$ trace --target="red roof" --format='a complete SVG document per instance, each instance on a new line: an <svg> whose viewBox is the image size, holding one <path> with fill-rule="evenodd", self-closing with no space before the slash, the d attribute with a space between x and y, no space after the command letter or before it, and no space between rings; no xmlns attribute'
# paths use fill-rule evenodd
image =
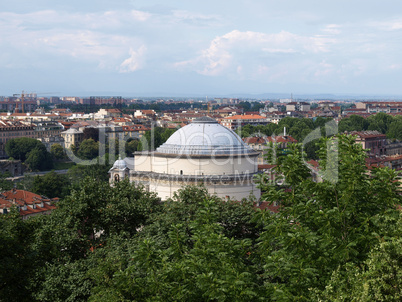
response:
<svg viewBox="0 0 402 302"><path fill-rule="evenodd" d="M0 194L0 198L6 199L9 200L14 200L14 198L16 202L21 201L26 203L29 204L37 203L43 201L43 202L58 201L58 198L56 198L50 199L31 192L23 190L19 190L13 189L14 190L5 191Z"/></svg>
<svg viewBox="0 0 402 302"><path fill-rule="evenodd" d="M155 115L156 114L154 110L141 110L142 114L147 115Z"/></svg>
<svg viewBox="0 0 402 302"><path fill-rule="evenodd" d="M111 109L105 109L107 112L112 113L120 113L122 112L118 109L113 108Z"/></svg>
<svg viewBox="0 0 402 302"><path fill-rule="evenodd" d="M291 135L288 135L284 136L278 136L272 137L274 136L267 137L268 142L277 143L286 143L284 142L291 143L297 143L297 140L290 136Z"/></svg>
<svg viewBox="0 0 402 302"><path fill-rule="evenodd" d="M277 166L276 165L268 164L259 164L258 166L258 170L265 170L269 169L268 170L273 168Z"/></svg>
<svg viewBox="0 0 402 302"><path fill-rule="evenodd" d="M60 199L56 198L50 199L28 191L23 190L19 190L13 189L13 190L2 192L0 195L0 209L9 209L13 206L18 206L19 210L21 216L26 216L34 214L50 212L52 210L56 208L53 204L53 202L56 202Z"/></svg>
<svg viewBox="0 0 402 302"><path fill-rule="evenodd" d="M377 131L353 131L349 133L352 135L356 135L361 138L379 138L379 139L387 137L386 136L386 135L381 133Z"/></svg>
<svg viewBox="0 0 402 302"><path fill-rule="evenodd" d="M243 141L247 144L266 144L267 142L266 138L262 137L245 137L247 138L243 138Z"/></svg>
<svg viewBox="0 0 402 302"><path fill-rule="evenodd" d="M151 129L144 126L145 125L137 124L133 124L135 125L127 126L122 126L124 132L125 131L129 132L131 131L135 131L133 132L140 131L147 131Z"/></svg>
<svg viewBox="0 0 402 302"><path fill-rule="evenodd" d="M312 159L312 160L307 161L307 163L311 165L315 168L318 169L319 167L319 162L316 161Z"/></svg>
<svg viewBox="0 0 402 302"><path fill-rule="evenodd" d="M228 119L233 119L231 120L238 119L242 119L240 120L247 119L264 119L266 118L260 115L256 115L253 114L249 115L237 115L223 118L227 120Z"/></svg>

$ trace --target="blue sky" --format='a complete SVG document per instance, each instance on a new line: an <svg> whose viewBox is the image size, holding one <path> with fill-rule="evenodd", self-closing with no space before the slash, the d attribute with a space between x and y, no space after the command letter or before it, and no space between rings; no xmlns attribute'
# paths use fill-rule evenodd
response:
<svg viewBox="0 0 402 302"><path fill-rule="evenodd" d="M278 93L309 94L321 93L379 95L402 95L402 1L320 0L248 0L181 1L127 0L71 0L67 1L43 0L0 0L0 96L21 92L56 93L60 95L108 95L112 94L138 96L209 95Z"/></svg>

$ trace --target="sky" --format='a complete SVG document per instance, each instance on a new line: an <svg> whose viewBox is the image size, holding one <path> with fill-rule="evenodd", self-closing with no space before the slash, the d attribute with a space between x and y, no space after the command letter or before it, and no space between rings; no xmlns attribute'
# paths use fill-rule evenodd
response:
<svg viewBox="0 0 402 302"><path fill-rule="evenodd" d="M233 96L244 94L256 95L265 93L304 94L341 94L402 96L402 0L336 0L207 0L199 1L171 0L167 1L143 0L34 0L0 0L0 95L6 96L23 91L64 96L68 95L177 96Z"/></svg>

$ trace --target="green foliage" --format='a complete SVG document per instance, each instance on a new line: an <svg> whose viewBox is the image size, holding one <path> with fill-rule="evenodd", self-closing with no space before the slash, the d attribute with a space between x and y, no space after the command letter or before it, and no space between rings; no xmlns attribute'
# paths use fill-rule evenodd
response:
<svg viewBox="0 0 402 302"><path fill-rule="evenodd" d="M44 145L39 141L32 138L22 137L20 138L12 139L7 142L5 148L7 155L15 159L18 159L25 163L31 171L42 171L50 169L53 167L53 160L51 156L47 151Z"/></svg>
<svg viewBox="0 0 402 302"><path fill-rule="evenodd" d="M29 152L37 147L43 146L43 144L39 141L33 138L21 137L22 138L18 138L12 139L8 141L7 142L5 146L5 150L8 156L22 161L23 163L27 159Z"/></svg>
<svg viewBox="0 0 402 302"><path fill-rule="evenodd" d="M0 173L0 192L2 191L6 191L12 189L14 186L13 182L10 180L5 179L10 176L8 172L6 173Z"/></svg>
<svg viewBox="0 0 402 302"><path fill-rule="evenodd" d="M350 262L345 269L338 268L333 274L329 282L324 291L316 292L317 300L344 301L401 301L402 297L402 240L400 236L402 229L400 213L394 221L388 220L387 223L397 224L395 236L378 238L378 242L371 250L368 257L361 266Z"/></svg>
<svg viewBox="0 0 402 302"><path fill-rule="evenodd" d="M57 204L57 209L53 211L51 215L38 217L39 227L35 229L35 233L32 239L35 253L43 264L37 267L37 272L31 280L31 290L36 299L43 301L86 301L93 286L92 276L87 273L93 263L93 252L98 250L114 242L117 235L126 240L134 236L146 222L151 212L158 210L158 199L153 195L125 181L117 183L113 188L106 182L100 182L94 179L86 178L78 190L73 190L71 194Z"/></svg>
<svg viewBox="0 0 402 302"><path fill-rule="evenodd" d="M276 172L282 185L266 182L260 184L264 192L263 200L282 204L278 213L256 210L252 201L225 201L209 195L205 187L188 186L178 191L171 200L162 203L155 195L125 180L110 186L102 173L109 168L101 165L73 167L67 176L75 183L72 192L58 203L51 215L41 215L22 222L17 212L0 216L0 301L318 301L399 301L401 297L401 243L402 218L394 206L401 203L395 172L384 167L368 171L365 165L365 152L350 136L341 135L336 139L323 139L318 152L323 181L318 183L312 181L299 144L293 144L285 152L272 146L271 155L276 152ZM49 174L49 183L57 182L55 174ZM339 157L328 156L336 147ZM81 177L92 174L98 178Z"/></svg>
<svg viewBox="0 0 402 302"><path fill-rule="evenodd" d="M139 151L154 150L165 142L176 130L177 129L164 128L158 127L154 127L156 128L152 128L152 130L145 132L140 141L141 141L140 147L138 147Z"/></svg>
<svg viewBox="0 0 402 302"><path fill-rule="evenodd" d="M393 122L391 122L388 128L387 136L388 138L402 140L402 119L400 116L396 118L395 119Z"/></svg>
<svg viewBox="0 0 402 302"><path fill-rule="evenodd" d="M89 178L95 179L99 181L103 181L107 182L109 178L108 172L111 168L111 164L109 164L109 158L107 155L104 159L104 164L99 163L101 162L99 157L96 164L88 165L83 165L77 164L68 169L67 175L72 185L76 187L79 187L86 177L91 177Z"/></svg>
<svg viewBox="0 0 402 302"><path fill-rule="evenodd" d="M99 143L92 139L86 139L81 142L77 151L77 154L80 159L85 159L90 160L96 158L99 154Z"/></svg>
<svg viewBox="0 0 402 302"><path fill-rule="evenodd" d="M369 121L364 118L360 116L355 115L351 115L349 118L345 118L340 121L339 124L339 132L342 133L346 131L348 132L353 131L363 131L368 129L369 125Z"/></svg>
<svg viewBox="0 0 402 302"><path fill-rule="evenodd" d="M276 172L284 178L285 187L279 187L271 183L263 184L264 198L270 202L280 201L282 206L275 219L266 219L266 215L261 215L260 220L265 226L265 231L261 234L259 248L261 260L261 268L264 272L264 278L267 289L275 299L287 301L311 301L311 289L323 290L332 273L340 266L344 269L348 263L360 264L367 259L369 252L375 245L379 234L386 235L384 224L377 223L379 217L396 213L395 206L402 201L397 189L396 172L387 168L374 169L369 177L365 164L365 154L360 145L355 143L351 136L339 135L337 142L339 157L334 168L333 163L327 160L320 160L321 168L325 170L336 168L339 173L337 181L325 177L323 182L316 183L307 177L300 152L292 148L288 156L279 159ZM319 156L325 159L327 154L327 140L324 140ZM333 175L327 172L324 176Z"/></svg>
<svg viewBox="0 0 402 302"><path fill-rule="evenodd" d="M52 171L43 176L35 176L33 180L32 187L29 189L33 192L37 194L46 196L50 198L58 197L63 198L69 194L70 182L66 175L58 174L56 172Z"/></svg>
<svg viewBox="0 0 402 302"><path fill-rule="evenodd" d="M139 147L140 141L135 139L133 139L126 142L125 150L126 152L126 156L131 157L132 157L134 152L137 151L139 151Z"/></svg>
<svg viewBox="0 0 402 302"><path fill-rule="evenodd" d="M22 221L17 210L14 209L11 213L5 214L0 214L0 301L5 302L10 301L33 301L30 297L30 292L27 286L30 282L30 278L32 278L33 272L37 267L37 263L31 245L31 237L35 229L35 225L30 222Z"/></svg>
<svg viewBox="0 0 402 302"><path fill-rule="evenodd" d="M60 144L53 144L52 146L51 144L50 152L55 159L57 160L61 160L66 158L66 156L65 152L63 148Z"/></svg>
<svg viewBox="0 0 402 302"><path fill-rule="evenodd" d="M347 118L342 119L339 123L339 132L342 133L346 131L354 131L375 130L387 135L388 138L395 139L402 139L402 118L399 116L393 116L383 113L377 113L377 114L370 116L366 119L360 116L353 115Z"/></svg>
<svg viewBox="0 0 402 302"><path fill-rule="evenodd" d="M301 118L285 117L277 124L271 123L267 125L263 126L262 125L256 126L247 125L236 130L237 134L244 138L245 137L253 136L258 135L258 136L263 135L270 136L275 135L275 136L284 134L284 129L286 126L286 133L294 138L301 143L311 132L320 127L321 129L321 136L326 137L327 135L325 131L325 125L333 119L327 118L318 117L314 120L306 118ZM305 145L305 149L307 157L311 159L317 159L318 157L316 153L318 150L317 144L318 140L315 140L310 142Z"/></svg>
<svg viewBox="0 0 402 302"><path fill-rule="evenodd" d="M44 273L44 279L39 289L33 293L33 297L39 301L56 302L63 302L67 301L71 302L82 301L82 302L87 301L90 295L93 284L87 273L88 269L88 265L84 259L71 262L66 262L61 265L57 263L47 263L41 271Z"/></svg>
<svg viewBox="0 0 402 302"><path fill-rule="evenodd" d="M227 301L246 301L258 297L258 289L256 275L252 273L252 268L249 264L249 253L252 242L248 239L241 239L237 240L225 236L224 226L219 223L219 212L218 203L213 200L208 200L193 202L186 200L193 205L193 218L183 217L178 217L171 222L164 231L165 240L161 241L158 237L140 239L130 251L130 260L126 269L116 274L107 287L99 286L94 290L98 293L90 301L101 301L113 292L113 300L162 301L208 301L212 300ZM189 188L180 192L176 198L184 197L195 190ZM199 198L205 193L201 190L197 193Z"/></svg>
<svg viewBox="0 0 402 302"><path fill-rule="evenodd" d="M53 159L50 153L48 152L43 144L40 144L42 145L36 147L28 153L28 156L26 160L25 159L25 164L28 166L31 171L45 171L53 168Z"/></svg>

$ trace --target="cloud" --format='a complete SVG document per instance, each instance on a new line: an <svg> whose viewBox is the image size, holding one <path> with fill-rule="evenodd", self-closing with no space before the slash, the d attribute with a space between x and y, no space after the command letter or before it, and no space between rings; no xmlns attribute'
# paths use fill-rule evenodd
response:
<svg viewBox="0 0 402 302"><path fill-rule="evenodd" d="M322 28L322 31L328 34L334 35L338 35L341 34L341 25L335 24L327 24L323 30Z"/></svg>
<svg viewBox="0 0 402 302"><path fill-rule="evenodd" d="M213 26L218 26L223 24L223 22L219 16L217 15L207 15L199 13L196 13L184 10L172 10L171 14L169 17L172 23L183 23L188 24L194 26L208 27Z"/></svg>
<svg viewBox="0 0 402 302"><path fill-rule="evenodd" d="M149 20L150 19L152 15L150 13L136 10L132 10L130 13L133 18L138 21L144 22Z"/></svg>
<svg viewBox="0 0 402 302"><path fill-rule="evenodd" d="M143 67L145 63L144 56L146 51L146 47L143 45L137 50L130 49L130 57L124 60L121 64L119 68L119 72L124 73L133 72L143 68Z"/></svg>
<svg viewBox="0 0 402 302"><path fill-rule="evenodd" d="M370 26L380 30L389 31L401 30L402 28L402 20L400 19L396 19L391 21L387 21L373 22L369 23Z"/></svg>
<svg viewBox="0 0 402 302"><path fill-rule="evenodd" d="M34 61L35 66L49 66L50 57L60 62L68 60L92 65L96 64L99 68L114 70L118 67L127 53L127 49L131 47L138 47L144 44L140 36L135 33L124 34L124 31L114 31L119 27L123 26L124 22L145 22L151 15L145 12L134 10L120 13L115 11L109 11L98 13L74 13L70 14L48 10L24 14L6 13L0 13L0 46L4 50L0 58L0 66L9 68L25 66L32 66ZM132 70L134 65L126 63L126 70Z"/></svg>
<svg viewBox="0 0 402 302"><path fill-rule="evenodd" d="M210 46L206 49L202 50L199 56L191 60L183 61L176 63L176 67L184 67L195 68L199 74L214 76L220 75L231 70L238 70L238 66L243 66L240 70L244 70L244 66L248 66L252 63L256 70L262 70L261 67L265 61L270 60L270 55L307 54L312 54L328 52L330 46L335 40L324 36L302 36L283 31L276 34L268 34L259 32L234 30L224 35L217 37L211 41Z"/></svg>

